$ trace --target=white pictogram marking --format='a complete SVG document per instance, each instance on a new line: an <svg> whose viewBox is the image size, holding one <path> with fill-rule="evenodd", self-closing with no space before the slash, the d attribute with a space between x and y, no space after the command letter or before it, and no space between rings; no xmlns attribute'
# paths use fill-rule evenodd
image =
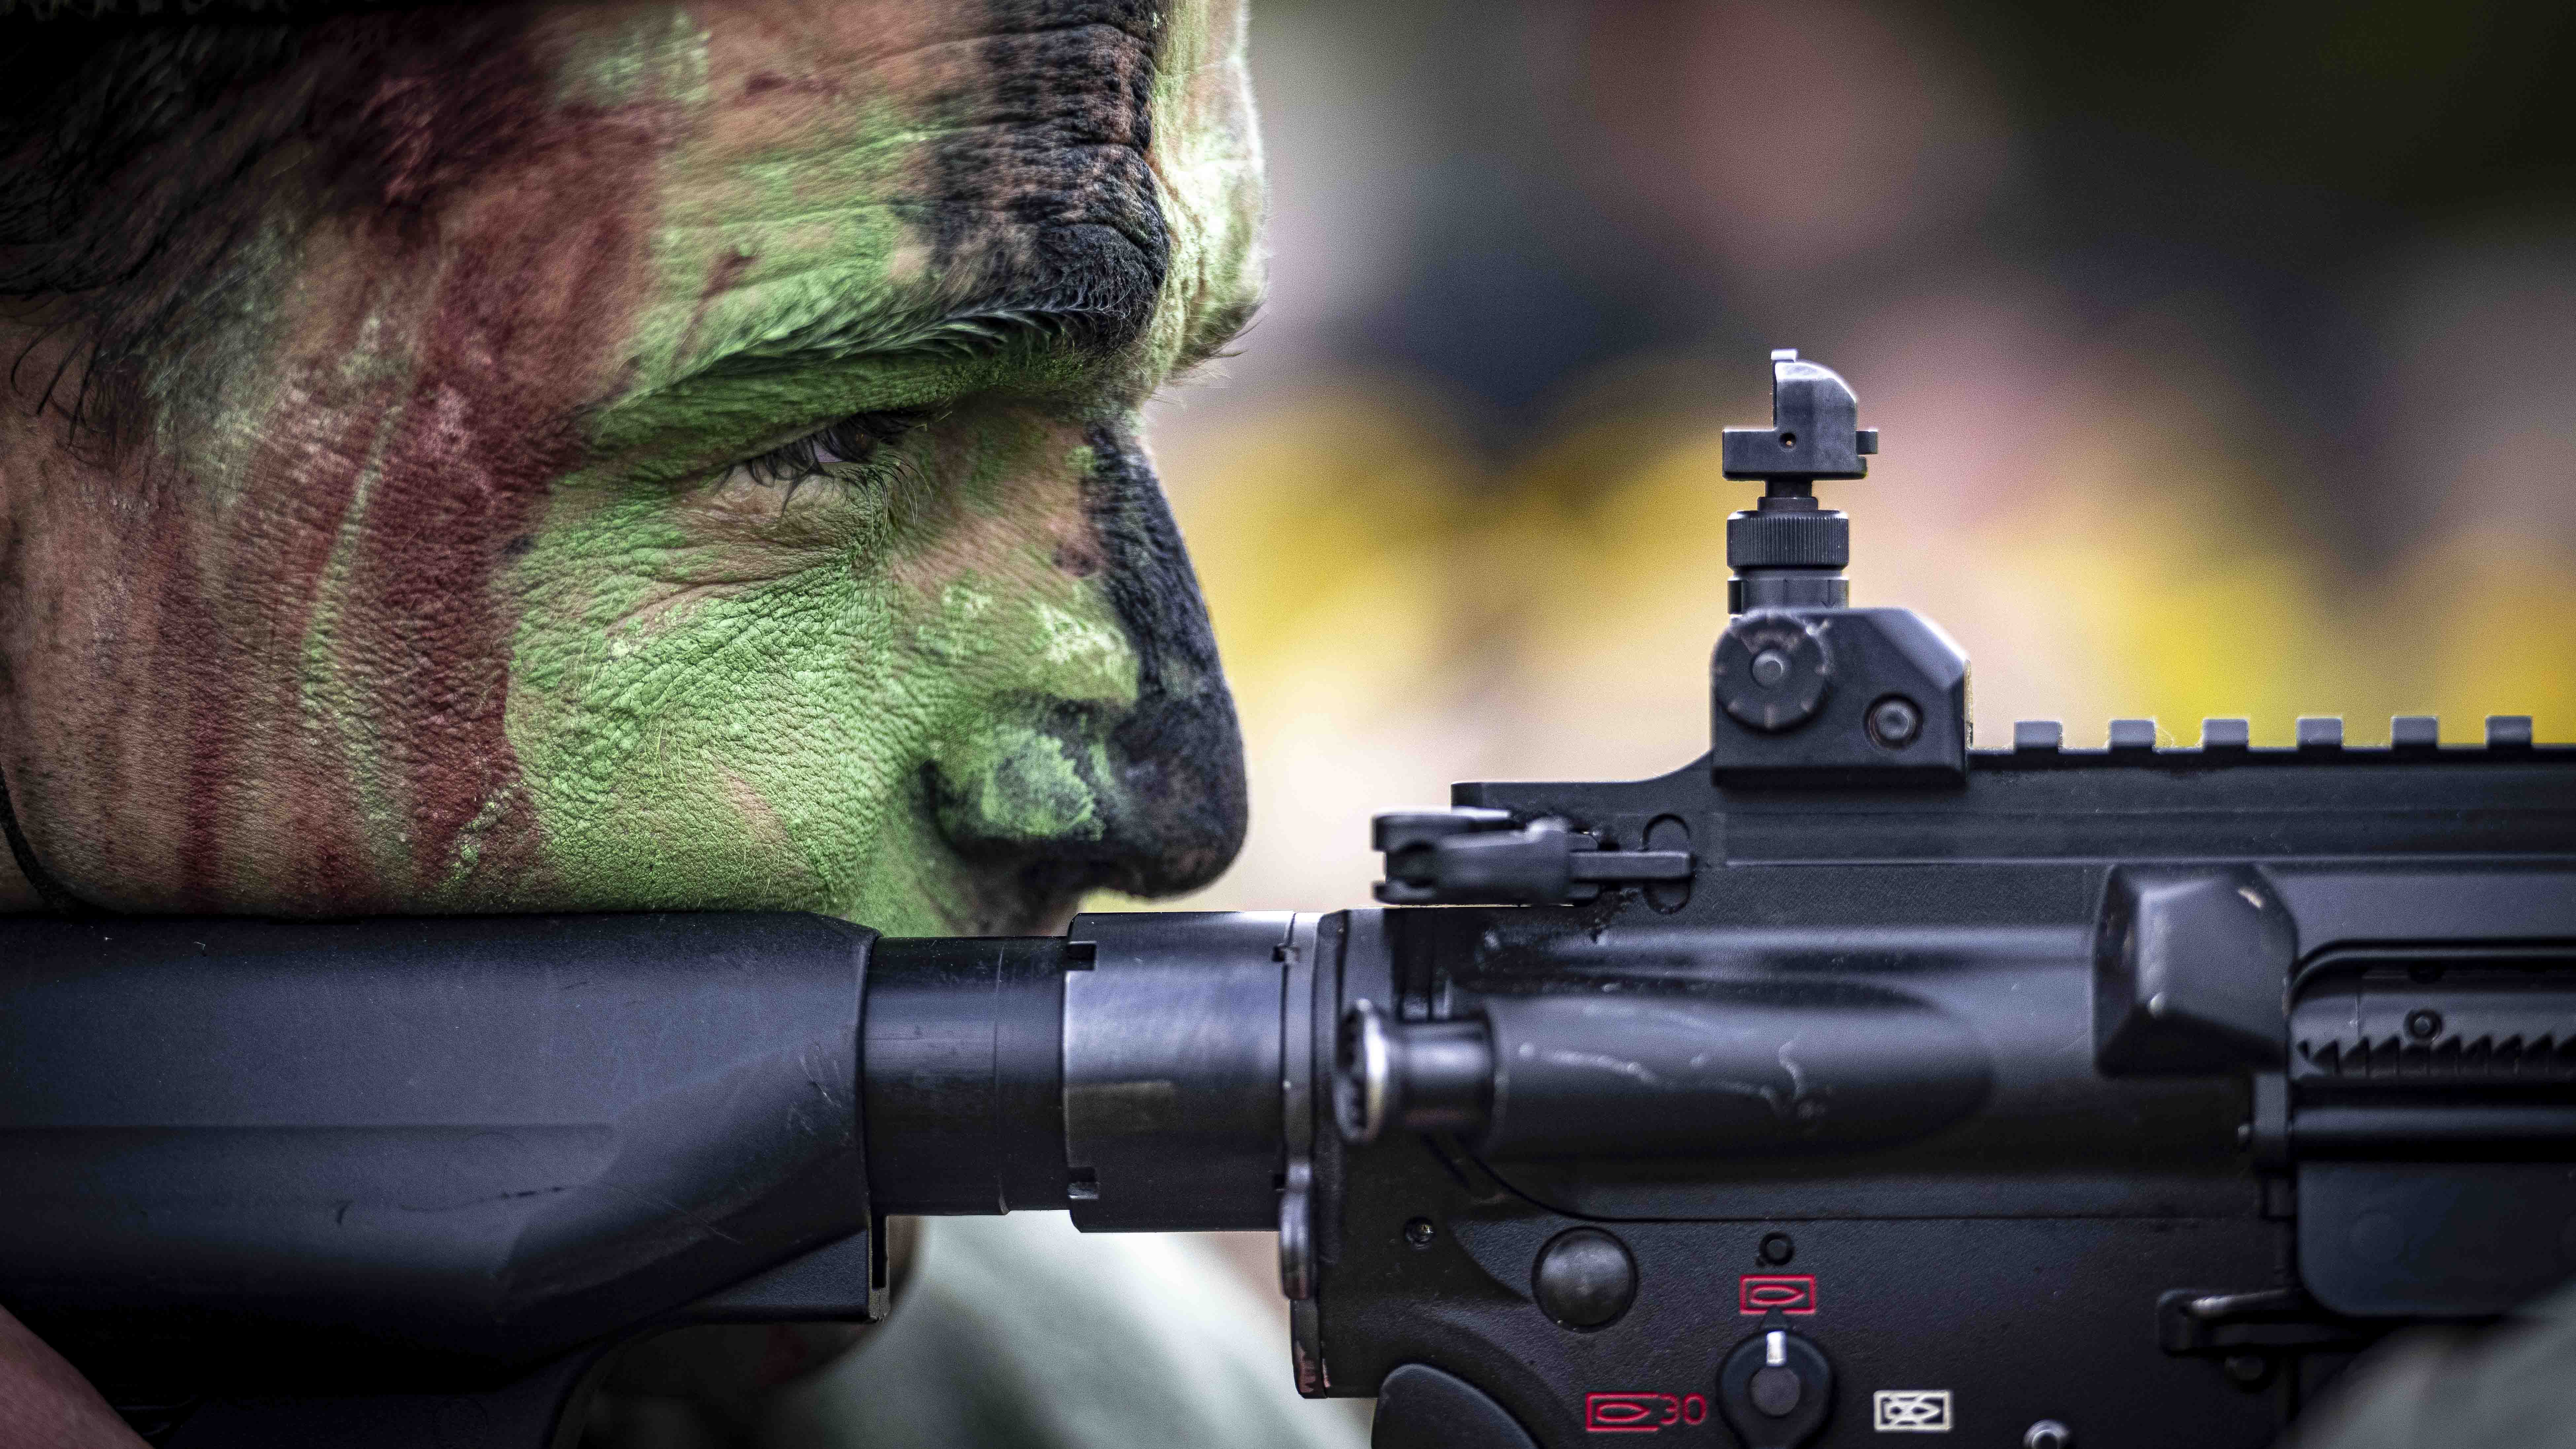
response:
<svg viewBox="0 0 2576 1449"><path fill-rule="evenodd" d="M1952 1427L1950 1390L1879 1390L1874 1394L1874 1426L1877 1432L1949 1432Z"/></svg>

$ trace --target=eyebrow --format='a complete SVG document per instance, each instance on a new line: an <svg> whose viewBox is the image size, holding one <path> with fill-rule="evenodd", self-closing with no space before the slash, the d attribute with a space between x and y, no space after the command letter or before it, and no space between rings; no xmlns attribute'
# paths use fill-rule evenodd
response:
<svg viewBox="0 0 2576 1449"><path fill-rule="evenodd" d="M1026 339L1063 343L1106 356L1145 334L1168 276L1159 256L1149 260L1131 240L1095 224L1075 224L1029 240L1020 256L987 256L999 274L970 298L941 300L936 283L921 282L914 300L856 287L836 293L819 306L784 303L785 310L811 312L806 316L755 315L737 329L744 340L706 357L693 371L723 370L732 365L848 361L863 357L974 356Z"/></svg>
<svg viewBox="0 0 2576 1449"><path fill-rule="evenodd" d="M802 321L776 331L754 325L745 341L710 353L691 370L698 376L746 367L764 368L801 363L843 363L864 358L969 357L996 351L1018 340L1062 340L1096 325L1096 319L1081 310L1062 308L1041 297L1022 298L996 297L935 311L924 309L889 317L883 308L856 298L841 299Z"/></svg>
<svg viewBox="0 0 2576 1449"><path fill-rule="evenodd" d="M754 322L742 343L708 354L689 374L699 377L809 365L844 364L861 359L972 358L995 354L1014 344L1068 345L1104 354L1144 333L1161 289L1089 287L1076 270L1045 281L1023 276L1015 287L995 288L976 300L936 310L920 308L908 319L898 307L891 317L881 298L844 294L803 320L776 330ZM1176 376L1221 356L1250 326L1263 300L1255 290L1200 309L1169 369ZM1103 292L1116 300L1104 305Z"/></svg>

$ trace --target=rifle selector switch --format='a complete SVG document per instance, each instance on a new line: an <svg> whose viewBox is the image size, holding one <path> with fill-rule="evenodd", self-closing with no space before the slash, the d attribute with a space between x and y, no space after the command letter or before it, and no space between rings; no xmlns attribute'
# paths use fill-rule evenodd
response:
<svg viewBox="0 0 2576 1449"><path fill-rule="evenodd" d="M1831 1406L1832 1370L1822 1351L1799 1334L1772 1328L1738 1345L1724 1360L1717 1374L1717 1400L1721 1413L1748 1449L1799 1449L1819 1435Z"/></svg>

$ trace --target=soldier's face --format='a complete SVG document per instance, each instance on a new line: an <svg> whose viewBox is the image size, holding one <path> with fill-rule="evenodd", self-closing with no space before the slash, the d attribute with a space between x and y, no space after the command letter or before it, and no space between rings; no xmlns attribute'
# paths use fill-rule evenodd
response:
<svg viewBox="0 0 2576 1449"><path fill-rule="evenodd" d="M1163 890L1207 879L1241 835L1240 747L1195 588L1134 431L1136 408L1168 374L1222 345L1254 297L1258 169L1233 14L1196 5L694 0L552 9L488 72L385 87L377 123L438 133L447 159L380 179L387 194L246 243L236 316L150 381L159 426L111 460L14 407L0 430L0 481L9 513L1 763L37 859L77 895L114 908L321 912L719 907L820 908L899 932L1031 929L1092 884Z"/></svg>

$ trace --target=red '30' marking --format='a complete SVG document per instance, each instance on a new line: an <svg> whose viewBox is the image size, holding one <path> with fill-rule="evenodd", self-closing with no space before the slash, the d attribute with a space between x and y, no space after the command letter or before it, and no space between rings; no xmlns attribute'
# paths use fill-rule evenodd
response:
<svg viewBox="0 0 2576 1449"><path fill-rule="evenodd" d="M1652 1433L1673 1425L1699 1425L1707 1419L1707 1402L1701 1394L1677 1395L1648 1392L1596 1392L1585 1395L1585 1429L1592 1433Z"/></svg>
<svg viewBox="0 0 2576 1449"><path fill-rule="evenodd" d="M1816 1311L1816 1291L1814 1278L1808 1275L1780 1276L1746 1275L1740 1279L1740 1314L1753 1317L1776 1310L1791 1315L1813 1315Z"/></svg>

